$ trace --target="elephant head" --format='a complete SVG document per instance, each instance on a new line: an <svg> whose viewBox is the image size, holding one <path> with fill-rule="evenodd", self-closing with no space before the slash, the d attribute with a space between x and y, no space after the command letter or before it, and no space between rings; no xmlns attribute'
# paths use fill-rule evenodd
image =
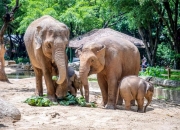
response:
<svg viewBox="0 0 180 130"><path fill-rule="evenodd" d="M146 95L148 95L148 97L152 97L152 96L154 92L154 87L152 83L146 81Z"/></svg>
<svg viewBox="0 0 180 130"><path fill-rule="evenodd" d="M58 70L57 75L58 73L58 78L56 82L60 88L56 88L56 96L58 97L62 97L66 95L67 93L68 87L66 81L67 83L67 68L66 53L65 51L67 46L69 42L69 31L68 27L64 24L57 21L54 23L50 23L52 22L45 21L46 22L41 22L37 27L35 33L35 47L33 48L39 49L41 48L43 53L47 59L48 57L52 62L52 64L56 64ZM48 24L46 23L48 22ZM60 91L62 92L59 92Z"/></svg>
<svg viewBox="0 0 180 130"><path fill-rule="evenodd" d="M105 54L106 46L101 44L93 43L89 44L88 44L77 50L78 55L80 59L79 75L85 90L85 94L86 100L87 102L89 99L89 94L88 79L87 79L89 75L94 74L96 74L100 72L104 69L105 61Z"/></svg>

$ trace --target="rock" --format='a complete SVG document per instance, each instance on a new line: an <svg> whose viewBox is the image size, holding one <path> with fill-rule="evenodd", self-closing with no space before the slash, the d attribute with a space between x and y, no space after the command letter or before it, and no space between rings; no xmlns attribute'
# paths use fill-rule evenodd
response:
<svg viewBox="0 0 180 130"><path fill-rule="evenodd" d="M163 95L162 90L164 88L160 87L155 88L158 89L156 91L156 95L158 99L163 99Z"/></svg>
<svg viewBox="0 0 180 130"><path fill-rule="evenodd" d="M175 101L176 99L177 94L176 91L172 90L170 90L170 99L171 101Z"/></svg>
<svg viewBox="0 0 180 130"><path fill-rule="evenodd" d="M170 98L170 93L168 89L162 89L164 99L167 100L171 99Z"/></svg>
<svg viewBox="0 0 180 130"><path fill-rule="evenodd" d="M10 117L14 119L15 120L20 120L21 118L21 113L20 112L15 106L8 102L1 99L0 100L0 118Z"/></svg>
<svg viewBox="0 0 180 130"><path fill-rule="evenodd" d="M180 102L180 91L177 91L177 95L176 100L178 102Z"/></svg>

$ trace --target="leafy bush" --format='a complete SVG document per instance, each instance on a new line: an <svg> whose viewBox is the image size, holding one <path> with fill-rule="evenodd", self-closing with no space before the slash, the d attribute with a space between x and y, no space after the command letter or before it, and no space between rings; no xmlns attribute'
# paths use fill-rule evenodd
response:
<svg viewBox="0 0 180 130"><path fill-rule="evenodd" d="M166 71L165 68L161 68L157 66L158 67L147 67L145 71L146 72L141 72L140 75L143 76L149 76L160 77L162 73L163 74L167 72Z"/></svg>
<svg viewBox="0 0 180 130"><path fill-rule="evenodd" d="M165 79L168 79L168 74L167 70L163 67L157 67L159 66L155 67L147 67L145 71L143 72L142 70L139 74L139 76L150 76L157 77ZM175 70L171 70L171 73L170 80L179 80L180 78L180 71Z"/></svg>
<svg viewBox="0 0 180 130"><path fill-rule="evenodd" d="M170 49L171 47L165 43L162 43L158 45L156 56L156 64L160 66L171 66L169 67L174 68L176 63L176 59L180 57L180 55L176 53L174 53L176 52Z"/></svg>
<svg viewBox="0 0 180 130"><path fill-rule="evenodd" d="M18 65L19 62L20 63L30 63L30 62L29 58L25 57L19 57L14 59Z"/></svg>

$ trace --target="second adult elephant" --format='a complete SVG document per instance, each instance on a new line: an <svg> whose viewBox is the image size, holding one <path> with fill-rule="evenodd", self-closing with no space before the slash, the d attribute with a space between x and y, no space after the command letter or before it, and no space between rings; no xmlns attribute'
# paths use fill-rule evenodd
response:
<svg viewBox="0 0 180 130"><path fill-rule="evenodd" d="M109 36L100 38L97 40L89 44L85 44L83 47L78 49L77 52L79 56L80 60L80 65L79 72L85 91L85 95L86 101L89 101L89 90L88 81L87 77L92 74L97 74L97 78L101 91L103 100L102 103L107 109L115 109L117 91L118 87L118 83L124 76L131 75L138 75L138 74L140 67L140 55L138 50L136 46L132 43L128 41L117 36L113 36L111 35Z"/></svg>
<svg viewBox="0 0 180 130"><path fill-rule="evenodd" d="M39 96L43 96L42 76L44 76L45 81L47 89L47 97L53 101L56 101L56 96L59 98L66 96L68 90L67 71L67 58L65 50L67 45L68 45L69 39L69 30L67 26L65 24L61 23L52 17L47 15L46 15L32 22L27 29L24 36L25 45L32 65L35 73L36 79L36 91ZM52 80L52 69L53 67L58 69L59 79L55 82L59 85L55 85Z"/></svg>

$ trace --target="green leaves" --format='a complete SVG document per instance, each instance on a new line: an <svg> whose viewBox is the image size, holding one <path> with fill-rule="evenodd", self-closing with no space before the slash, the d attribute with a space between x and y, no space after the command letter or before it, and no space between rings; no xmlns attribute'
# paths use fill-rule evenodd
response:
<svg viewBox="0 0 180 130"><path fill-rule="evenodd" d="M28 105L35 106L45 107L53 105L57 105L57 103L52 102L47 98L45 97L33 96L29 98L27 98L24 102L24 103L28 103Z"/></svg>
<svg viewBox="0 0 180 130"><path fill-rule="evenodd" d="M64 98L66 99L64 99L59 102L61 106L62 104L63 106L74 105L80 105L82 107L96 107L95 103L92 102L88 103L86 102L84 97L83 96L77 97L74 96L69 93L68 93L66 97Z"/></svg>
<svg viewBox="0 0 180 130"><path fill-rule="evenodd" d="M63 100L59 100L58 102L54 102L50 101L47 97L47 95L42 96L44 97L37 96L33 96L29 98L28 98L23 102L26 103L31 106L47 107L50 106L54 105L58 105L58 103L59 101L59 104L65 106L74 105L78 105L82 107L96 107L95 103L94 102L86 103L85 98L83 96L77 97L74 96L69 93L68 92L66 96Z"/></svg>

